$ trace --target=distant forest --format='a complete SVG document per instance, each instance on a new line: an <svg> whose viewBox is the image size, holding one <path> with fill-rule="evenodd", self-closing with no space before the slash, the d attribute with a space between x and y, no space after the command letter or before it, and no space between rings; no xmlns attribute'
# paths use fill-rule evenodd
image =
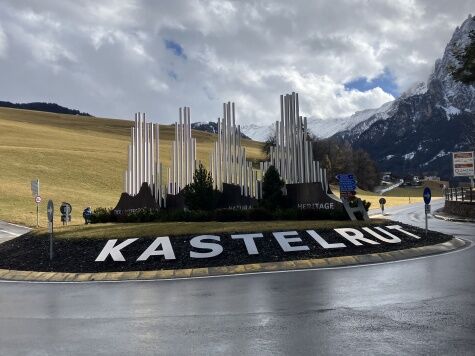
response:
<svg viewBox="0 0 475 356"><path fill-rule="evenodd" d="M40 111L53 113L64 114L76 115L87 116L91 116L90 114L76 110L67 108L54 103L35 102L29 103L13 103L4 101L0 101L0 107L14 108L19 109Z"/></svg>

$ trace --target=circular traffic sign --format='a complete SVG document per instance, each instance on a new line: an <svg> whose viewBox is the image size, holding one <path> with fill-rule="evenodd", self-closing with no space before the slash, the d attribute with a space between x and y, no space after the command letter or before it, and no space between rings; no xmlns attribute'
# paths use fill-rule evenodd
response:
<svg viewBox="0 0 475 356"><path fill-rule="evenodd" d="M431 189L429 187L425 187L423 193L423 197L425 204L429 204L431 200Z"/></svg>
<svg viewBox="0 0 475 356"><path fill-rule="evenodd" d="M41 203L42 198L40 197L42 196L35 196L35 201L37 204Z"/></svg>
<svg viewBox="0 0 475 356"><path fill-rule="evenodd" d="M379 203L382 205L386 204L386 199L382 197L382 198L379 199Z"/></svg>
<svg viewBox="0 0 475 356"><path fill-rule="evenodd" d="M68 202L63 202L61 206L60 205L60 210L63 215L67 215L71 214L72 210L72 208L71 204L67 203Z"/></svg>
<svg viewBox="0 0 475 356"><path fill-rule="evenodd" d="M48 220L49 222L53 222L54 206L53 201L51 200L49 200L47 206L47 214Z"/></svg>

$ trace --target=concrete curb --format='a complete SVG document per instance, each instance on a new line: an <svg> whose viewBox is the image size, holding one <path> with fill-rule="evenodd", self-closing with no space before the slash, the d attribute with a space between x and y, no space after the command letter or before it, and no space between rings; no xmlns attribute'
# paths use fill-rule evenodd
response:
<svg viewBox="0 0 475 356"><path fill-rule="evenodd" d="M435 214L431 214L437 219L447 221L458 222L471 223L475 223L475 219L465 218L461 218L450 216L446 216L434 213Z"/></svg>
<svg viewBox="0 0 475 356"><path fill-rule="evenodd" d="M228 266L170 270L112 272L90 273L45 272L9 270L0 269L0 280L9 281L59 282L117 281L134 280L157 280L216 276L275 271L310 269L323 269L333 267L350 266L395 261L443 253L459 249L471 243L458 238L454 238L446 242L439 244L372 254L334 257L277 262L260 263Z"/></svg>

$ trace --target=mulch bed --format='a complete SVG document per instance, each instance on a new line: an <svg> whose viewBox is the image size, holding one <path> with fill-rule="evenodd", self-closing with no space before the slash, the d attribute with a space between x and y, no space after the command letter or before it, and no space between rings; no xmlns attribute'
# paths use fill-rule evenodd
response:
<svg viewBox="0 0 475 356"><path fill-rule="evenodd" d="M324 249L319 245L303 230L298 233L303 242L294 245L306 244L310 251L284 252L273 236L271 232L263 232L264 237L255 239L259 255L248 255L243 240L231 240L231 234L218 234L221 238L220 243L224 250L221 254L215 257L203 259L190 258L190 251L207 252L203 250L193 249L188 241L196 235L188 236L174 236L170 238L176 258L175 260L165 260L163 256L151 256L147 261L137 262L137 257L141 255L155 238L141 238L121 250L126 262L113 261L109 256L104 262L94 262L108 240L102 239L59 239L54 241L54 249L55 257L51 263L49 259L49 239L47 235L38 237L31 234L26 234L10 241L0 244L0 269L7 269L41 271L78 272L100 272L175 269L209 267L266 262L367 254L397 250L436 244L448 241L453 237L438 232L430 231L427 238L423 229L400 223L390 222L379 226L399 224L404 229L421 237L416 239L395 230L386 230L402 239L401 243L392 244L382 242L378 245L371 245L355 246L331 229L315 229L329 243L343 242L347 247L334 249ZM364 236L372 240L378 240L363 231Z"/></svg>

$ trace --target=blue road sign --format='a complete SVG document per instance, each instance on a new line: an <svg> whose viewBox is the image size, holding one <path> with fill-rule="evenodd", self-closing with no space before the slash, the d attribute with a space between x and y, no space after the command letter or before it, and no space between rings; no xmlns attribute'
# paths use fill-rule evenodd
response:
<svg viewBox="0 0 475 356"><path fill-rule="evenodd" d="M425 187L423 192L423 196L425 204L429 204L431 200L431 191L429 187Z"/></svg>
<svg viewBox="0 0 475 356"><path fill-rule="evenodd" d="M356 180L353 174L338 174L336 177L339 182L340 191L343 192L351 192L356 190Z"/></svg>

